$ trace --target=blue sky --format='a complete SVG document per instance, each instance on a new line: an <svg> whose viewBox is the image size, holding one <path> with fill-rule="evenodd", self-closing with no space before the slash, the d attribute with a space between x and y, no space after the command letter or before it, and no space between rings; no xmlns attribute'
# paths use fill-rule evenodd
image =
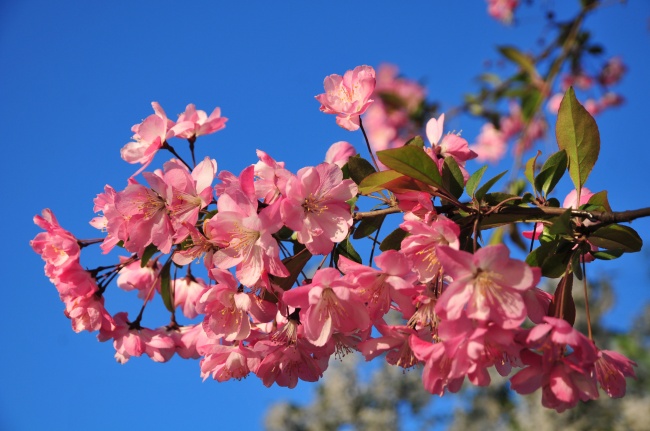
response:
<svg viewBox="0 0 650 431"><path fill-rule="evenodd" d="M533 47L542 22L538 8L523 8L517 28L505 28L488 17L483 2L352 2L339 0L327 2L194 2L189 4L167 1L63 2L6 0L0 6L0 124L4 133L2 183L7 185L0 220L7 229L2 255L6 270L3 306L5 343L0 360L0 430L64 429L171 428L237 424L243 429L258 429L267 405L278 399L308 400L314 385L300 384L297 390L266 388L254 377L229 383L200 382L198 363L175 358L165 365L138 357L121 366L114 361L112 345L98 343L93 334L73 334L56 292L42 273L42 262L27 244L38 231L31 219L44 208L52 208L62 225L84 239L98 236L87 222L93 217L92 200L108 183L120 189L136 168L121 161L118 150L131 138L130 127L152 113L150 102L159 101L171 119L191 102L207 112L219 105L229 121L225 130L197 142L198 155L215 157L221 170L238 171L256 161L255 150L260 147L293 170L320 162L331 143L346 139L362 150L362 136L336 127L333 116L321 114L313 97L322 91L323 77L364 64L396 63L405 75L427 82L430 99L440 100L446 109L460 103L463 94L476 88L473 78L484 70L484 60L496 59L495 43ZM612 5L587 20L594 38L607 46L606 55L621 55L630 69L619 89L627 103L598 117L602 146L600 159L586 185L594 191L607 189L615 211L650 206L646 188L650 150L646 143L650 66L650 3L640 1ZM649 255L645 250L593 271L612 275L619 302L606 321L614 327L624 328L650 297L647 263ZM480 123L459 118L448 123L470 141L477 135ZM632 225L646 240L650 239L650 221L641 219ZM84 262L101 262L94 256Z"/></svg>

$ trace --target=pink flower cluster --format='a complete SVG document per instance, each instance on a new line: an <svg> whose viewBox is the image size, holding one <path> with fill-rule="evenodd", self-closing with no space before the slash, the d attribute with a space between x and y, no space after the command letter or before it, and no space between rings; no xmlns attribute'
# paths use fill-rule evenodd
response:
<svg viewBox="0 0 650 431"><path fill-rule="evenodd" d="M515 102L511 102L509 106L509 115L501 118L498 129L491 123L487 123L483 125L475 143L469 147L477 154L477 160L481 162L497 163L507 154L508 141L515 139L513 149L514 153L518 155L531 148L534 141L543 138L546 132L546 123L540 118L533 118L526 128L520 106Z"/></svg>
<svg viewBox="0 0 650 431"><path fill-rule="evenodd" d="M81 249L94 241L80 241L61 227L48 209L33 220L42 230L30 244L45 262L45 273L56 287L75 331L99 331L99 341L112 340L119 363L144 355L163 363L176 354L183 358L200 358L201 377L223 381L255 374L267 385L296 386L298 380L317 381L327 368L331 356L358 350L369 360L385 353L387 362L407 369L421 363L424 388L435 394L458 391L465 379L478 386L489 385L492 366L504 377L515 368L523 368L512 377L512 388L523 394L542 388L544 405L559 411L598 396L597 382L613 397L625 392L625 377L634 375L633 362L615 352L601 351L564 321L548 316L552 296L538 288L541 270L511 257L505 245L486 246L471 253L462 249L460 225L435 211L430 197L398 197L404 215L400 227L406 234L398 250L386 250L374 259L374 266L361 264L342 248L350 239L358 188L340 169L355 152L349 143L339 142L330 147L325 162L293 172L261 150L257 152L258 161L236 174L217 170L217 162L207 157L191 169L179 159L168 160L161 169L142 173L146 184L131 177L121 192L107 185L94 201L95 211L103 213L90 223L107 234L100 245L104 253L120 247L132 254L114 265L86 271L80 264ZM132 155L142 150L142 157L132 158L147 166L151 156L171 135L188 139L192 150L195 138L224 126L218 110L209 117L190 106L174 126L154 103L156 113L134 129L138 137L127 150ZM324 112L337 113L339 125L353 128L369 102L374 86L374 70L362 65L341 78L333 75L326 79L326 94L320 97ZM446 157L453 157L461 168L476 155L456 133L443 136L444 115L427 123L426 132L431 145L424 150L439 164ZM135 318L123 311L111 315L104 307L104 295L113 279L120 289L137 292L144 304ZM146 308L158 294L171 312L170 324L153 328L142 326ZM302 271L312 255L324 255L318 268L308 276ZM385 315L392 310L402 318L402 324L388 325ZM194 276L191 269L202 262L207 281ZM177 320L177 309L189 321L181 325ZM530 321L534 326L528 330L521 326ZM187 273L177 278L178 267Z"/></svg>
<svg viewBox="0 0 650 431"><path fill-rule="evenodd" d="M422 125L415 121L425 101L426 93L424 87L417 82L400 76L398 68L391 64L383 64L378 67L377 74L377 82L373 98L374 102L367 111L364 119L364 123L372 149L378 151L401 146L409 139L420 132Z"/></svg>
<svg viewBox="0 0 650 431"><path fill-rule="evenodd" d="M549 100L547 107L548 111L556 115L565 90L572 86L584 91L591 91L597 84L600 91L600 96L594 96L592 95L585 100L584 106L591 115L597 115L610 108L620 106L624 101L623 97L610 89L610 87L620 82L627 69L620 57L612 57L606 62L595 76L590 75L583 71L572 74L567 74L562 78L561 92L552 96Z"/></svg>

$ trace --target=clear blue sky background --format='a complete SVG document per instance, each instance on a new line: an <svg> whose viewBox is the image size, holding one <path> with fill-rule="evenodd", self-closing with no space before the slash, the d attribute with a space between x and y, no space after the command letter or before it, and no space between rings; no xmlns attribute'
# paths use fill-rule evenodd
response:
<svg viewBox="0 0 650 431"><path fill-rule="evenodd" d="M5 271L2 305L3 346L0 358L0 430L117 429L203 427L258 429L267 406L278 399L309 400L314 386L301 382L296 390L265 388L256 377L222 384L200 381L198 363L175 358L168 364L155 364L147 358L136 358L121 366L114 361L111 343L98 343L93 334L73 334L56 292L42 273L42 262L27 244L38 231L31 218L47 206L53 210L62 225L84 239L98 236L87 222L93 217L92 200L107 182L120 190L136 168L121 161L118 150L131 138L130 127L151 113L150 101L159 101L172 119L190 102L209 112L217 105L230 120L225 130L197 143L199 154L217 158L219 169L237 172L255 160L255 148L266 150L293 170L321 162L330 143L346 139L362 150L362 136L336 127L333 116L321 114L313 96L321 92L323 77L364 64L396 63L405 75L427 81L430 98L442 101L446 109L460 102L463 93L476 89L472 79L483 70L484 59L496 59L494 44L534 45L542 21L538 8L524 8L519 15L519 27L505 28L487 16L484 1L328 2L273 1L221 2L121 1L110 2L5 0L0 5L0 129L4 134L1 223L5 228L2 255ZM649 2L632 0L626 5L612 5L587 21L595 39L605 43L608 55L621 54L630 70L618 89L627 99L625 106L597 117L602 139L601 157L587 185L594 191L608 189L614 210L650 206L646 188L650 151L647 142L650 61ZM613 327L624 328L650 297L646 251L592 270L611 273L617 288L618 304L606 319ZM460 130L471 142L481 124L457 118L446 128ZM650 223L646 219L632 224L650 242ZM116 313L122 304L108 301L109 310ZM92 257L84 261L90 266L103 261ZM133 302L128 309L135 316L139 307Z"/></svg>

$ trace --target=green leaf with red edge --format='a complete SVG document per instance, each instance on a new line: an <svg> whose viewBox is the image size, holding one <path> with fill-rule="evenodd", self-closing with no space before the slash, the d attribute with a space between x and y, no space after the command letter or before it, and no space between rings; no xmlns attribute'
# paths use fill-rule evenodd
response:
<svg viewBox="0 0 650 431"><path fill-rule="evenodd" d="M641 250L643 244L642 240L636 231L630 227L616 224L611 224L599 228L589 235L589 242L601 248L608 250L620 250L624 252L637 252Z"/></svg>
<svg viewBox="0 0 650 431"><path fill-rule="evenodd" d="M379 247L380 251L395 250L401 250L401 243L403 239L407 236L407 232L401 229L402 228L398 228L392 232L387 236L384 239L381 243Z"/></svg>
<svg viewBox="0 0 650 431"><path fill-rule="evenodd" d="M597 160L600 148L600 138L598 128L594 119L578 101L571 86L565 94L559 108L556 126L556 138L560 149L566 151L568 158L568 170L575 187L578 191L583 187Z"/></svg>
<svg viewBox="0 0 650 431"><path fill-rule="evenodd" d="M377 152L378 159L386 166L400 173L429 185L437 187L442 187L442 179L440 173L436 164L430 156L423 149L412 145L397 148L385 150Z"/></svg>
<svg viewBox="0 0 650 431"><path fill-rule="evenodd" d="M365 159L360 157L358 154L354 156L349 158L347 163L349 176L356 184L360 184L363 179L376 172L375 168L374 168L370 162Z"/></svg>
<svg viewBox="0 0 650 431"><path fill-rule="evenodd" d="M386 189L385 184L391 181L404 176L404 175L394 170L385 170L387 171L382 171L371 174L364 178L360 183L358 188L359 192L363 195L367 195Z"/></svg>
<svg viewBox="0 0 650 431"><path fill-rule="evenodd" d="M171 285L171 276L170 272L172 261L170 258L163 266L161 270L159 275L161 284L160 293L164 304L167 309L168 310L173 313L174 311L174 301L172 296Z"/></svg>

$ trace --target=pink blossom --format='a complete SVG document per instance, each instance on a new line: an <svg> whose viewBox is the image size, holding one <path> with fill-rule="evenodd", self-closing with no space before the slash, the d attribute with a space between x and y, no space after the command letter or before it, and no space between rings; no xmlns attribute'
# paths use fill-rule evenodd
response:
<svg viewBox="0 0 650 431"><path fill-rule="evenodd" d="M167 205L167 201L169 194L168 186L161 177L153 173L145 172L144 175L152 188L146 187L134 181L130 182L126 189L118 193L115 197L115 207L122 217L128 220L125 234L129 236L120 239L124 241L124 247L129 251L142 256L146 247L150 244L154 244L162 253L169 253L173 244L174 230ZM109 221L109 232L117 236L118 232L114 232Z"/></svg>
<svg viewBox="0 0 650 431"><path fill-rule="evenodd" d="M92 219L90 223L93 227L101 230L107 234L100 247L105 255L109 252L121 241L124 241L128 236L128 218L118 211L115 205L115 199L117 192L109 185L105 185L103 193L98 194L94 201L94 212L103 212L103 215Z"/></svg>
<svg viewBox="0 0 650 431"><path fill-rule="evenodd" d="M381 271L375 269L365 265L359 264L344 257L339 257L338 267L354 285L360 286L359 295L367 305L370 317L373 321L382 317L390 310L392 302L396 303L400 311L405 315L411 315L414 311L411 301L411 295L415 293L413 285L416 280L416 274L411 271L411 266L406 257L402 254L394 250L387 250L374 260Z"/></svg>
<svg viewBox="0 0 650 431"><path fill-rule="evenodd" d="M298 241L306 246L312 254L326 254L330 252L334 242L340 242L347 237L352 221L350 206L346 201L352 199L357 193L357 186L353 181L348 179L344 180L341 169L335 164L323 163L315 167L307 167L299 170L296 176L292 176L287 183L286 190L286 198L282 201L281 210L282 219L285 225L296 232Z"/></svg>
<svg viewBox="0 0 650 431"><path fill-rule="evenodd" d="M173 279L174 307L181 307L183 315L190 319L192 319L198 316L197 305L202 293L207 287L206 283L200 278L196 278L189 276L182 278Z"/></svg>
<svg viewBox="0 0 650 431"><path fill-rule="evenodd" d="M193 127L187 127L184 131L176 133L176 137L188 139L196 138L196 137L213 133L223 129L228 119L224 117L221 117L221 111L219 107L215 108L208 118L206 111L198 110L197 111L194 104L188 104L185 111L179 115L177 123L189 122L192 123Z"/></svg>
<svg viewBox="0 0 650 431"><path fill-rule="evenodd" d="M407 220L399 226L410 234L402 242L401 247L401 251L411 262L413 266L413 270L417 272L420 282L427 283L440 275L441 265L437 255L438 247L443 245L452 247L458 249L460 244L458 237L460 234L460 229L457 224L443 216L439 216L436 220L429 223L419 220Z"/></svg>
<svg viewBox="0 0 650 431"><path fill-rule="evenodd" d="M442 320L438 328L438 336L443 342L447 355L453 359L449 377L454 378L460 378L467 375L470 382L478 386L487 386L491 380L488 370L490 366L495 366L500 375L505 376L509 374L513 364L518 364L519 352L523 347L514 343L515 330L502 328L492 322L486 323L470 319L463 313L460 319L454 320Z"/></svg>
<svg viewBox="0 0 650 431"><path fill-rule="evenodd" d="M177 160L173 159L164 164L164 173L162 177L169 189L166 202L169 210L169 214L177 236L182 232L181 237L186 237L188 233L182 226L186 224L193 225L198 221L199 211L209 205L212 201L212 182L216 176L217 164L215 160L205 157L193 170L190 174L185 166Z"/></svg>
<svg viewBox="0 0 650 431"><path fill-rule="evenodd" d="M618 352L606 350L600 350L598 353L598 359L595 363L595 371L596 377L602 389L606 391L609 396L613 398L619 398L624 396L626 391L626 382L625 377L631 377L636 378L634 368L637 364Z"/></svg>
<svg viewBox="0 0 650 431"><path fill-rule="evenodd" d="M627 70L627 68L620 57L611 57L603 67L598 77L599 82L605 86L609 86L618 83L621 79L623 75Z"/></svg>
<svg viewBox="0 0 650 431"><path fill-rule="evenodd" d="M134 141L127 143L121 150L121 158L130 164L139 163L143 165L134 176L141 172L150 164L157 151L162 148L168 139L174 136L178 133L182 133L195 125L191 122L187 121L176 124L167 118L166 114L160 105L156 102L151 102L155 113L146 118L143 122L132 127Z"/></svg>
<svg viewBox="0 0 650 431"><path fill-rule="evenodd" d="M441 295L436 306L436 312L443 317L454 320L460 318L463 308L467 305L467 316L484 322L492 321L503 328L510 329L518 326L526 319L526 309L522 294L537 285L541 275L539 268L532 268L524 262L509 258L509 250L504 244L482 247L474 254L444 246L438 247L437 254L444 270L454 280Z"/></svg>
<svg viewBox="0 0 650 431"><path fill-rule="evenodd" d="M513 21L514 11L518 6L518 0L487 0L488 4L488 12L491 17L500 21L505 24L509 24Z"/></svg>
<svg viewBox="0 0 650 431"><path fill-rule="evenodd" d="M358 350L362 353L367 361L373 359L383 353L387 352L386 360L389 364L399 366L403 368L409 368L415 365L418 361L413 352L410 346L409 341L410 336L417 334L415 330L408 326L398 326L388 325L383 322L376 322L375 326L382 336L377 338L370 338L362 342L357 345Z"/></svg>
<svg viewBox="0 0 650 431"><path fill-rule="evenodd" d="M217 203L218 213L204 224L204 232L210 241L221 248L212 255L212 265L222 269L226 269L236 266L237 276L241 283L247 286L253 286L261 279L271 274L285 278L289 273L279 257L279 247L276 239L271 236L282 227L279 209L279 201L257 212L258 203L253 182L254 167L250 166L244 170L240 176L239 183L240 187L234 187L220 196Z"/></svg>
<svg viewBox="0 0 650 431"><path fill-rule="evenodd" d="M355 148L349 143L345 141L338 141L330 146L326 154L325 162L329 163L333 163L337 165L341 168L346 164L349 158L357 154Z"/></svg>
<svg viewBox="0 0 650 431"><path fill-rule="evenodd" d="M251 371L259 366L260 362L259 354L244 346L241 342L233 345L219 345L216 340L211 339L207 339L197 347L200 354L204 356L200 363L201 369L201 375L205 381L211 374L216 381L223 382L234 378L238 380L246 377Z"/></svg>
<svg viewBox="0 0 650 431"><path fill-rule="evenodd" d="M254 166L254 174L257 179L254 186L257 199L260 198L267 204L271 204L280 199L285 193L286 184L292 173L285 169L285 162L277 162L264 151L257 150L257 154L259 161Z"/></svg>
<svg viewBox="0 0 650 431"><path fill-rule="evenodd" d="M444 345L441 343L431 343L423 340L415 335L410 335L409 342L413 353L417 359L424 362L424 368L422 374L423 386L428 392L442 396L447 389L453 393L458 392L463 384L464 377L451 378L450 375L453 359L447 355Z"/></svg>
<svg viewBox="0 0 650 431"><path fill-rule="evenodd" d="M257 376L262 379L264 385L269 387L274 383L284 387L293 388L297 385L298 379L311 382L315 382L322 376L328 365L328 357L318 355L310 344L300 338L296 344L283 345L268 341L261 341L255 344L254 351L260 354L263 358L259 365L254 371Z"/></svg>
<svg viewBox="0 0 650 431"><path fill-rule="evenodd" d="M163 266L157 262L150 262L142 268L141 261L138 260L125 266L119 271L119 275L116 282L117 286L126 291L138 290L138 298L149 300L152 298L152 293L154 289L159 292L160 288L159 271ZM126 262L126 258L122 257L121 260Z"/></svg>
<svg viewBox="0 0 650 431"><path fill-rule="evenodd" d="M170 337L174 340L177 355L185 359L197 359L201 356L197 350L197 346L199 345L209 338L203 329L202 324L197 324L186 326L182 326L174 330L170 330L169 333Z"/></svg>
<svg viewBox="0 0 650 431"><path fill-rule="evenodd" d="M521 353L521 358L526 367L511 378L511 388L521 394L531 393L541 387L542 391L542 404L546 407L555 409L559 412L575 406L579 400L585 401L598 398L598 393L594 368L598 353L593 343L564 320L550 317L544 317L543 322L530 330L526 339L526 343L530 349L537 350L539 354L526 350Z"/></svg>
<svg viewBox="0 0 650 431"><path fill-rule="evenodd" d="M104 298L93 294L88 295L71 298L66 303L65 315L71 319L73 330L78 333L85 330L90 332L97 331L103 328L110 331L112 324L112 318L105 309L104 304Z"/></svg>
<svg viewBox="0 0 650 431"><path fill-rule="evenodd" d="M560 104L565 94L561 93L557 93L550 97L547 103L547 111L552 114L557 115L557 114L559 110Z"/></svg>
<svg viewBox="0 0 650 431"><path fill-rule="evenodd" d="M238 284L230 272L224 270L214 269L210 274L217 282L217 284L203 290L196 306L196 312L205 315L203 326L206 333L213 338L222 338L226 341L244 340L251 334L251 324L249 314L257 317L259 321L270 321L277 310L277 305L262 300L250 293L245 293L238 288Z"/></svg>
<svg viewBox="0 0 650 431"><path fill-rule="evenodd" d="M426 123L426 132L427 138L432 146L425 149L430 156L438 163L440 169L445 157L452 157L462 169L465 165L466 161L476 158L477 154L469 148L467 141L456 134L451 133L442 137L444 122L444 113L438 119L432 118Z"/></svg>
<svg viewBox="0 0 650 431"><path fill-rule="evenodd" d="M337 115L337 124L343 128L352 131L359 129L359 116L364 113L373 101L371 97L375 87L375 72L373 68L369 66L358 66L352 71L348 70L343 77L335 74L329 76L325 78L324 83L325 93L316 96L316 98L321 104L320 110L325 113Z"/></svg>
<svg viewBox="0 0 650 431"><path fill-rule="evenodd" d="M289 306L300 309L301 322L305 328L305 335L308 341L316 346L323 346L329 341L333 333L337 332L348 334L366 330L370 325L370 319L362 301L352 284L341 277L339 271L333 268L326 268L316 271L311 283L294 288L284 293L282 301Z"/></svg>
<svg viewBox="0 0 650 431"><path fill-rule="evenodd" d="M485 123L482 127L479 135L476 140L475 144L469 147L473 151L477 154L477 161L484 162L498 163L504 156L507 149L507 144L501 131L497 130L492 123Z"/></svg>
<svg viewBox="0 0 650 431"><path fill-rule="evenodd" d="M30 245L36 253L40 255L45 262L45 274L51 279L55 279L70 265L78 264L80 253L80 247L77 239L71 233L60 226L55 216L49 209L42 210L42 216L35 216L33 220L36 225L45 230L45 232L38 233L34 239L30 241Z"/></svg>

